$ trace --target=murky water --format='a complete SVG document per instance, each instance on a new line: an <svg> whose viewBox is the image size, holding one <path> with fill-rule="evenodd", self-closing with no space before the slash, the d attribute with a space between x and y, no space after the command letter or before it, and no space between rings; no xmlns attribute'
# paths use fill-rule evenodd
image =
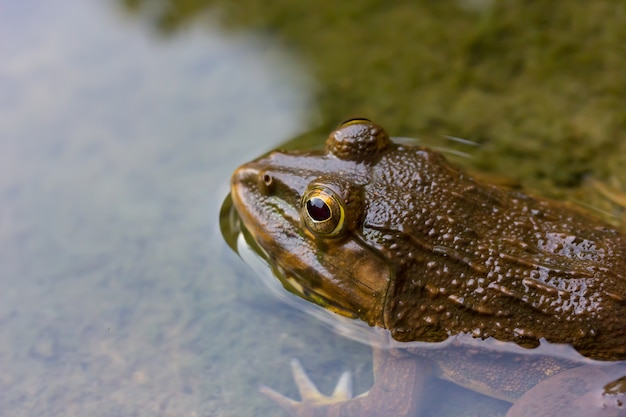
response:
<svg viewBox="0 0 626 417"><path fill-rule="evenodd" d="M335 335L318 322L279 303L223 243L217 217L233 168L294 135L359 113L379 121L395 135L410 135L422 127L483 142L479 168L506 173L557 195L590 198L596 192L583 181L588 173L617 189L626 182L622 167L626 152L622 99L623 16L608 3L586 10L581 31L600 26L602 37L584 36L591 44L580 44L581 53L560 47L558 35L575 13L563 9L558 24L535 27L555 44L547 50L559 60L545 58L545 40L529 42L523 52L514 43L531 22L543 20L541 9L524 8L524 17L503 8L487 14L489 2L451 2L431 8L387 7L375 2L362 9L317 1L306 16L290 2L272 7L250 0L235 8L219 2L171 2L171 18L162 18L163 2L62 0L53 3L0 1L0 366L0 414L15 416L279 416L283 413L256 392L263 383L295 397L288 361L298 356L321 387L329 390L342 370L354 371L357 393L370 388L370 349ZM464 409L468 415L499 414L497 403L460 395L451 413ZM604 66L586 65L591 50ZM601 208L620 215L620 206L607 203Z"/></svg>

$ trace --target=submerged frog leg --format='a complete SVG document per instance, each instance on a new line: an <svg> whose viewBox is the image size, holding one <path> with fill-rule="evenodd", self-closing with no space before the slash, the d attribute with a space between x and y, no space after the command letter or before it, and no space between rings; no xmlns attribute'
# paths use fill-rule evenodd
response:
<svg viewBox="0 0 626 417"><path fill-rule="evenodd" d="M352 381L350 372L344 372L340 377L333 392L329 397L320 392L314 382L309 378L301 364L297 359L292 359L291 364L293 378L296 384L303 403L307 403L315 406L317 405L330 404L350 400L352 397ZM261 393L267 396L278 404L288 412L298 406L299 402L289 398L266 386L260 388Z"/></svg>
<svg viewBox="0 0 626 417"><path fill-rule="evenodd" d="M369 391L353 398L349 373L343 373L332 395L324 397L306 374L297 360L292 361L292 370L302 401L295 401L267 387L261 387L261 392L277 403L293 417L378 417L382 416L411 417L416 416L420 407L425 382L432 372L429 360L396 351L374 349L374 384Z"/></svg>
<svg viewBox="0 0 626 417"><path fill-rule="evenodd" d="M601 366L595 365L585 365L562 372L541 382L531 389L518 399L507 413L505 417L558 417L562 416L575 417L626 417L626 362L620 362Z"/></svg>

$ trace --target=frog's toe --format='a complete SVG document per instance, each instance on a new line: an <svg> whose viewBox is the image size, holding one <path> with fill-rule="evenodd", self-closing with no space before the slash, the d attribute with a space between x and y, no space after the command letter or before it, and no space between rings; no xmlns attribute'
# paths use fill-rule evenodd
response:
<svg viewBox="0 0 626 417"><path fill-rule="evenodd" d="M321 393L313 382L308 376L305 370L297 359L292 359L291 363L292 373L303 402L308 402L316 404L323 404L339 402L348 400L352 398L352 378L350 372L344 372L340 377L331 396L326 396Z"/></svg>
<svg viewBox="0 0 626 417"><path fill-rule="evenodd" d="M295 401L267 387L262 387L260 391L288 412L291 417L375 417L386 416L403 417L414 416L419 408L423 395L424 382L432 372L429 362L410 355L398 355L390 351L382 351L374 349L374 362L375 384L366 392L353 398L352 389L352 378L348 372L344 373L339 379L333 393L329 396L322 395L310 379L298 361L294 359L291 363L293 376L301 396L302 401Z"/></svg>
<svg viewBox="0 0 626 417"><path fill-rule="evenodd" d="M311 407L332 404L347 401L353 398L352 389L352 380L350 372L344 372L339 379L332 394L329 397L321 393L313 381L309 378L301 364L296 358L291 361L292 374L302 400L298 402L268 387L264 386L260 388L261 393L267 396L292 415L297 415L297 409L304 406Z"/></svg>

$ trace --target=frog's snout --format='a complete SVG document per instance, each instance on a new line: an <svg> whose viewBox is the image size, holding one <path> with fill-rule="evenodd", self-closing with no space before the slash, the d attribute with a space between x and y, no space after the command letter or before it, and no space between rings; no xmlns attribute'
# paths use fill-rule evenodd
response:
<svg viewBox="0 0 626 417"><path fill-rule="evenodd" d="M248 163L236 169L231 179L231 190L235 192L242 187L249 189L255 189L264 194L270 191L274 182L274 178L270 172L260 167L253 163Z"/></svg>

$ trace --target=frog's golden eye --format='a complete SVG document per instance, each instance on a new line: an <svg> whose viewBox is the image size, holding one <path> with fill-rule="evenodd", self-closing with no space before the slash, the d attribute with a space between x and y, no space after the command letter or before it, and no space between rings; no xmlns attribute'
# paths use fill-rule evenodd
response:
<svg viewBox="0 0 626 417"><path fill-rule="evenodd" d="M302 201L302 211L301 215L307 227L314 233L323 237L333 237L337 236L343 231L343 227L345 223L345 213L343 201L333 192L327 188L319 187L315 187L308 190L304 195Z"/></svg>

